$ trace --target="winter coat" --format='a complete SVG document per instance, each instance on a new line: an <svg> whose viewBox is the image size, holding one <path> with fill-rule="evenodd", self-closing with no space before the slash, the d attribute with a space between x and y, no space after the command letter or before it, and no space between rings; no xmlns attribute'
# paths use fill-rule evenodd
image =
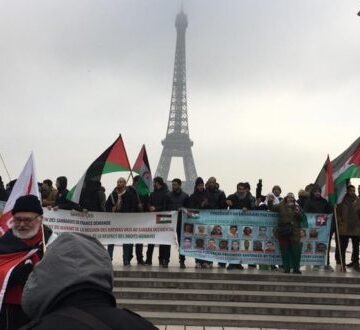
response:
<svg viewBox="0 0 360 330"><path fill-rule="evenodd" d="M292 234L286 239L290 239L292 241L300 241L300 229L302 226L303 215L300 210L300 212L295 212L295 210L287 205L285 201L284 199L281 203L276 205L271 208L271 210L276 212L279 213L278 221L278 225L277 229L276 234L278 237L279 227L279 226L286 225L290 225L292 229Z"/></svg>
<svg viewBox="0 0 360 330"><path fill-rule="evenodd" d="M115 210L115 212L127 213L138 212L139 210L139 199L137 194L134 188L132 187L126 187L126 191L122 194L120 198L121 198L120 208ZM106 211L109 212L114 212L113 208L117 205L119 196L116 188L114 190L109 196L106 202L105 207Z"/></svg>
<svg viewBox="0 0 360 330"><path fill-rule="evenodd" d="M195 190L193 194L189 197L189 208L198 209L205 209L207 200L206 197L205 190L201 191L197 190Z"/></svg>
<svg viewBox="0 0 360 330"><path fill-rule="evenodd" d="M232 202L232 206L230 206L230 209L241 209L245 208L249 210L250 210L254 209L253 202L250 194L246 194L244 198L240 198L239 194L237 193L236 193L229 195L226 200L230 200Z"/></svg>
<svg viewBox="0 0 360 330"><path fill-rule="evenodd" d="M32 320L29 324L20 329L47 330L68 330L72 329L83 330L100 329L95 322L103 324L109 329L124 330L130 329L135 330L156 329L151 323L139 316L126 310L117 309L115 298L112 293L113 285L113 271L110 257L100 242L93 238L82 234L66 233L60 236L49 248L42 261L34 270L30 276L24 289L22 303L24 311ZM85 316L91 324L79 320L79 316Z"/></svg>
<svg viewBox="0 0 360 330"><path fill-rule="evenodd" d="M16 237L10 229L0 239L0 254L3 255L12 254L12 253L29 251L38 248L38 251L29 258L33 263L26 263L24 262L14 268L9 278L5 293L0 315L0 330L15 330L29 321L29 320L22 309L20 305L22 291L30 273L33 269L33 267L43 256L43 252L42 239L37 245L28 245L22 240ZM48 245L55 240L56 236L49 227L44 226L44 233L45 241ZM8 299L11 303L7 303Z"/></svg>
<svg viewBox="0 0 360 330"><path fill-rule="evenodd" d="M357 205L358 201L356 196L352 196L347 193L344 197L342 202L338 205L337 210L338 222L339 230L339 234L343 236L360 236L360 218L359 213L357 209Z"/></svg>
<svg viewBox="0 0 360 330"><path fill-rule="evenodd" d="M163 187L159 189L155 189L150 195L149 202L149 206L155 207L155 211L162 211L166 210L166 197L168 193L168 190L166 186L163 186Z"/></svg>
<svg viewBox="0 0 360 330"><path fill-rule="evenodd" d="M86 184L81 193L80 200L79 205L80 203L81 208L85 209L89 211L98 212L105 212L105 207L106 197L104 192L99 181L95 181L89 180Z"/></svg>
<svg viewBox="0 0 360 330"><path fill-rule="evenodd" d="M213 190L207 189L205 191L205 196L207 200L207 205L204 207L207 209L225 209L227 208L226 199L225 193L221 190L217 189Z"/></svg>
<svg viewBox="0 0 360 330"><path fill-rule="evenodd" d="M178 192L174 192L172 191L167 193L166 198L166 210L171 211L177 210L183 207L188 207L189 201L189 197L186 193L181 190Z"/></svg>
<svg viewBox="0 0 360 330"><path fill-rule="evenodd" d="M330 205L327 200L321 197L319 198L314 197L316 196L311 195L305 202L303 209L304 212L313 213L319 213L328 214L332 213L332 210Z"/></svg>

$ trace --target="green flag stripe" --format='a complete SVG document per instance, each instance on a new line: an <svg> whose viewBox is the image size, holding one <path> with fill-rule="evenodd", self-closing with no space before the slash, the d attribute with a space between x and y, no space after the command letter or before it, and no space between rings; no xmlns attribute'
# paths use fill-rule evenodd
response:
<svg viewBox="0 0 360 330"><path fill-rule="evenodd" d="M356 178L360 177L360 167L359 167L355 165L351 165L334 180L334 182L335 186L336 186L342 183L348 179L352 178Z"/></svg>
<svg viewBox="0 0 360 330"><path fill-rule="evenodd" d="M115 163L107 162L106 162L103 169L102 174L110 173L114 172L123 171L129 171L129 168L120 165Z"/></svg>

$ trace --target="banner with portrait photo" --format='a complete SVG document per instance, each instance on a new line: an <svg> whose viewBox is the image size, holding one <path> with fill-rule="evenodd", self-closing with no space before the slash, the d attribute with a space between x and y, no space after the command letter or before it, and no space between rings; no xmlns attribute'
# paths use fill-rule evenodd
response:
<svg viewBox="0 0 360 330"><path fill-rule="evenodd" d="M54 211L44 208L44 223L52 229L55 233L60 234L66 232L74 232L83 233L96 238L105 245L110 244L122 245L123 244L164 244L177 245L176 235L177 211L160 212L126 213L84 212L61 210Z"/></svg>
<svg viewBox="0 0 360 330"><path fill-rule="evenodd" d="M180 253L190 257L216 262L250 264L281 265L282 263L276 231L278 219L278 213L263 211L219 210L197 210L183 209L180 249ZM301 240L303 244L303 249L301 265L324 265L326 261L326 255L328 247L328 242L332 219L332 215L306 214L301 231Z"/></svg>

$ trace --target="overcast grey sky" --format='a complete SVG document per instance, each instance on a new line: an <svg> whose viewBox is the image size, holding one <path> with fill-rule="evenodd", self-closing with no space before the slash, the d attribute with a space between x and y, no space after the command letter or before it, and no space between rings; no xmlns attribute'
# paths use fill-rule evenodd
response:
<svg viewBox="0 0 360 330"><path fill-rule="evenodd" d="M214 174L227 194L232 193L238 181L249 181L254 188L258 178L263 178L265 192L275 184L280 184L284 191L297 191L315 179L328 153L333 158L350 145L359 135L360 110L360 17L355 15L360 9L359 0L222 0L185 0L183 5L189 21L187 32L187 79L190 137L194 142L193 153L198 173L205 179ZM13 178L19 174L31 151L35 154L39 180L67 175L72 187L95 158L113 142L121 132L132 164L142 144L146 144L152 171L155 172L162 148L161 141L165 136L170 102L176 35L174 20L180 6L178 0L109 0L105 1L85 0L70 1L66 0L0 0L0 66L1 152ZM117 174L104 179L109 189ZM169 175L182 177L174 168ZM6 177L4 169L0 164L0 175Z"/></svg>

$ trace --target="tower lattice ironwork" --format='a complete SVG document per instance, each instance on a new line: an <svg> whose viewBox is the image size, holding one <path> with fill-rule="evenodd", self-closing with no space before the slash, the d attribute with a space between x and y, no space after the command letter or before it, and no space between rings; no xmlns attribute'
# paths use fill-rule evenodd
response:
<svg viewBox="0 0 360 330"><path fill-rule="evenodd" d="M155 176L159 176L168 182L168 178L172 157L180 157L183 161L185 180L183 183L183 190L189 193L193 190L194 183L197 176L196 170L191 148L194 142L190 140L188 122L187 103L186 80L186 64L185 41L185 35L188 24L187 16L182 10L176 15L175 25L177 33L175 59L171 100L167 130L165 139L162 140L163 150L157 168Z"/></svg>

